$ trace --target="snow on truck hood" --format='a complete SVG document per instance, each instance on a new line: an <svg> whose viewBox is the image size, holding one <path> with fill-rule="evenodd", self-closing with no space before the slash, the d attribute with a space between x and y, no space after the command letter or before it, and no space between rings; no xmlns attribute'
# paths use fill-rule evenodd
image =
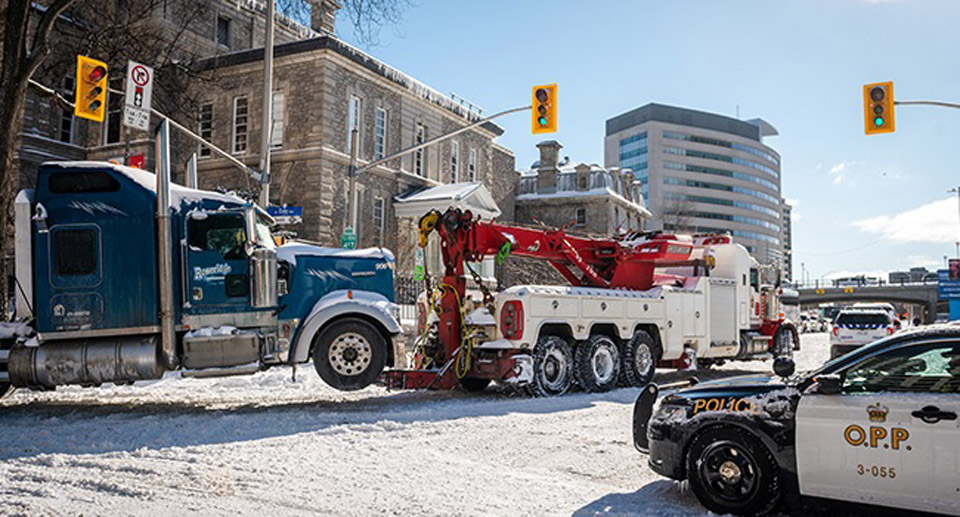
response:
<svg viewBox="0 0 960 517"><path fill-rule="evenodd" d="M382 248L347 249L323 247L302 242L290 242L277 248L278 259L295 265L297 256L311 256L345 258L367 258L385 260L391 262L395 261L394 255L390 250Z"/></svg>

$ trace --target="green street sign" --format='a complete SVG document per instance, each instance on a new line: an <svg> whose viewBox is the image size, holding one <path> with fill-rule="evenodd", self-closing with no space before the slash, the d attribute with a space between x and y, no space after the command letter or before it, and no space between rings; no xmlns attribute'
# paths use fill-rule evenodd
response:
<svg viewBox="0 0 960 517"><path fill-rule="evenodd" d="M357 245L358 241L356 233L352 227L347 227L342 234L340 240L340 244L341 248L348 249L355 249Z"/></svg>
<svg viewBox="0 0 960 517"><path fill-rule="evenodd" d="M424 257L422 248L417 247L415 254L415 263L413 275L415 281L422 281L424 278Z"/></svg>

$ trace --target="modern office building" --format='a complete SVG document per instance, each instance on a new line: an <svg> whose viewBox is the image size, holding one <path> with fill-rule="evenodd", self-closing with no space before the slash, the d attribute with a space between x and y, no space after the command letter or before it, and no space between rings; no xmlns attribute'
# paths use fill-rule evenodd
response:
<svg viewBox="0 0 960 517"><path fill-rule="evenodd" d="M793 280L792 271L793 262L792 231L792 206L784 198L782 201L782 216L781 221L783 248L783 280L788 282Z"/></svg>
<svg viewBox="0 0 960 517"><path fill-rule="evenodd" d="M745 120L688 109L651 103L606 120L605 166L632 170L639 181L646 206L653 214L650 228L682 232L728 232L761 262L783 265L784 249L780 171L780 157L776 151L764 144L763 138L779 134L773 126L761 119Z"/></svg>

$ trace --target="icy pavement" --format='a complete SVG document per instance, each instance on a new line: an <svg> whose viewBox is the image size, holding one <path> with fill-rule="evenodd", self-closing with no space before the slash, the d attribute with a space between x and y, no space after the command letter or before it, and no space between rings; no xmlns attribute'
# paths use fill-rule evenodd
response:
<svg viewBox="0 0 960 517"><path fill-rule="evenodd" d="M66 388L48 394L19 390L0 403L0 514L141 515L290 515L313 514L358 515L707 515L690 492L650 471L632 445L630 418L638 389L620 389L604 394L573 394L553 399L531 399L489 390L481 394L389 391L377 386L346 394L325 386L310 366L300 369L293 383L290 369L276 369L249 377L214 379L167 379L133 386L92 389ZM827 334L805 334L797 358L798 370L816 367L828 357ZM770 370L770 362L734 363L698 374L702 379ZM666 383L681 377L665 370L657 376Z"/></svg>

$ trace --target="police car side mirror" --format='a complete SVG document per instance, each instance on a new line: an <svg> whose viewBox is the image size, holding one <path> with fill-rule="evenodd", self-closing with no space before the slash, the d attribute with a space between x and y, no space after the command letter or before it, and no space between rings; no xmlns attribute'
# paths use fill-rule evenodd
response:
<svg viewBox="0 0 960 517"><path fill-rule="evenodd" d="M775 374L780 377L787 378L793 375L795 371L795 364L791 357L778 357L774 360L773 369Z"/></svg>
<svg viewBox="0 0 960 517"><path fill-rule="evenodd" d="M814 379L817 383L816 393L826 395L833 395L841 393L842 380L839 374L825 374L823 375L819 375Z"/></svg>

